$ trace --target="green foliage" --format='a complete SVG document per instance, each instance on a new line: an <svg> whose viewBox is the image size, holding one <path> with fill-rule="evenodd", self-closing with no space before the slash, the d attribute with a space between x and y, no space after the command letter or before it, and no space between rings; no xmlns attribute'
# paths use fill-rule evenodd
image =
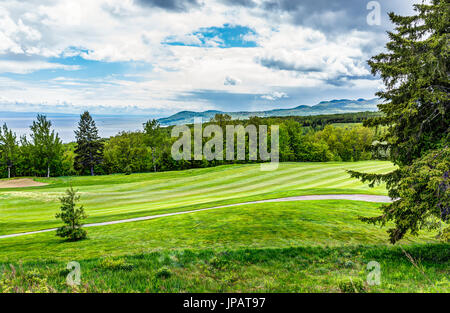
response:
<svg viewBox="0 0 450 313"><path fill-rule="evenodd" d="M0 127L0 165L6 166L8 173L8 178L12 177L11 176L11 171L16 164L19 154L19 148L17 140L16 134L9 130L5 122L3 126L3 132Z"/></svg>
<svg viewBox="0 0 450 313"><path fill-rule="evenodd" d="M56 218L61 218L65 225L57 229L57 236L65 238L69 241L76 241L81 240L86 238L87 234L85 230L81 228L83 219L87 218L87 215L85 214L83 206L76 208L76 202L80 200L80 196L76 194L76 192L71 186L66 192L66 196L60 198L61 204L61 212L56 214Z"/></svg>
<svg viewBox="0 0 450 313"><path fill-rule="evenodd" d="M394 243L402 238L409 230L413 235L417 235L420 229L435 229L442 227L442 223L437 223L434 227L430 227L429 219L436 218L445 223L449 221L450 213L449 205L450 201L449 175L450 163L450 149L446 147L441 150L429 151L426 155L413 161L411 165L402 167L394 172L397 176L402 178L398 181L389 182L391 187L395 182L395 196L399 199L391 204L383 206L384 215L374 218L364 218L363 221L385 225L387 221L394 220L396 227L389 230L391 241ZM363 179L371 179L364 176Z"/></svg>
<svg viewBox="0 0 450 313"><path fill-rule="evenodd" d="M61 144L57 134L51 131L51 123L43 116L39 116L33 127L34 133L30 141L23 135L10 155L14 157L11 168L11 176L43 176L49 173L53 176L63 176L123 173L129 174L141 172L177 170L216 166L224 164L261 162L258 155L258 161L249 161L248 143L246 146L246 160L223 161L217 160L184 160L176 161L172 159L170 148L175 139L170 137L171 127L161 128L157 120L151 120L144 124L144 132L121 132L108 139L100 139L96 125L89 113L85 112L81 116L76 134L77 142ZM271 118L251 117L246 121L231 120L229 116L220 114L208 123L204 123L203 128L212 123L220 124L225 132L225 125L280 125L280 162L299 161L365 160L371 158L370 144L368 138L379 139L379 134L350 122L359 122L370 116L378 116L374 113L362 112L363 113L342 114L302 117L275 117ZM0 177L8 177L7 162L0 157ZM343 144L336 144L328 137L346 139ZM324 126L332 123L336 125L325 130ZM368 133L369 137L359 136L359 133ZM11 138L16 136L8 130ZM203 144L210 139L203 138ZM344 127L340 127L341 123L346 123ZM341 149L335 149L337 145Z"/></svg>
<svg viewBox="0 0 450 313"><path fill-rule="evenodd" d="M123 173L130 174L134 172L146 172L150 171L152 166L151 149L145 144L145 135L140 132L122 132L106 141L104 151L104 161L102 165L104 172L109 174L114 173Z"/></svg>
<svg viewBox="0 0 450 313"><path fill-rule="evenodd" d="M374 132L372 129L360 126L347 128L335 127L328 124L324 129L318 132L314 136L315 142L325 142L331 154L335 156L335 160L342 161L355 161L371 159L371 153L370 151L372 143L374 139Z"/></svg>
<svg viewBox="0 0 450 313"><path fill-rule="evenodd" d="M408 231L415 235L419 229L426 228L428 219L434 217L446 222L450 205L448 194L449 159L448 148L450 125L450 101L449 97L450 79L449 71L450 53L449 33L450 25L450 6L447 0L434 0L429 4L414 5L416 16L404 17L391 13L390 18L396 26L395 31L389 33L390 41L387 45L388 52L377 55L369 61L373 74L380 74L387 89L376 94L386 101L378 106L384 115L370 120L364 124L372 126L387 126L387 130L381 139L390 153L390 158L399 168L391 173L376 175L351 172L353 176L372 183L386 182L390 197L397 199L393 204L383 206L383 215L366 220L370 222L384 224L393 220L396 227L389 229L391 243L399 241Z"/></svg>
<svg viewBox="0 0 450 313"><path fill-rule="evenodd" d="M28 160L32 166L32 171L40 176L45 175L50 178L52 168L53 169L61 168L62 144L58 134L51 130L52 125L51 121L47 120L46 116L37 114L37 120L33 122L32 126L30 128L32 132L31 137L31 142L28 142L24 136L21 143L25 150L29 148L29 154L30 160Z"/></svg>
<svg viewBox="0 0 450 313"><path fill-rule="evenodd" d="M214 118L211 118L210 122L218 125L222 128L224 129L227 124L230 124L230 122L232 119L232 117L231 116L227 114L223 114L219 113L220 114L215 114Z"/></svg>
<svg viewBox="0 0 450 313"><path fill-rule="evenodd" d="M161 163L161 159L163 155L164 149L168 147L168 143L170 142L169 135L166 130L161 128L159 122L155 118L144 123L145 143L150 147L151 151L152 160L153 166L154 171L157 172L158 162Z"/></svg>
<svg viewBox="0 0 450 313"><path fill-rule="evenodd" d="M63 152L61 168L59 172L58 171L59 175L64 176L73 176L78 174L74 167L75 161L75 149L76 143L66 143L68 144L63 144Z"/></svg>
<svg viewBox="0 0 450 313"><path fill-rule="evenodd" d="M74 168L78 171L84 174L87 170L93 177L94 173L94 168L101 163L103 152L103 143L98 134L98 130L94 121L88 111L86 111L80 116L80 120L78 124L78 128L75 132L77 144L75 150Z"/></svg>
<svg viewBox="0 0 450 313"><path fill-rule="evenodd" d="M450 243L450 226L448 227L447 227L443 230L441 235L440 238L445 242Z"/></svg>

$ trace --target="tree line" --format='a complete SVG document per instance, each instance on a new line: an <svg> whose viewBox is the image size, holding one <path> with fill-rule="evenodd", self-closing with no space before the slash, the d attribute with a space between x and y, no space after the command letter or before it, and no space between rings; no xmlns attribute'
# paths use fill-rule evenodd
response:
<svg viewBox="0 0 450 313"><path fill-rule="evenodd" d="M131 132L120 132L115 136L105 139L100 138L96 124L89 112L84 112L80 117L75 134L76 142L63 144L57 133L52 128L52 122L43 115L38 115L31 125L29 138L24 135L19 138L5 123L0 130L0 177L37 176L43 177L143 172L177 170L193 168L215 166L224 164L260 162L262 160L250 161L248 157L248 137L246 148L246 160L223 161L215 160L185 160L175 161L171 156L171 145L178 139L171 137L171 127L161 127L157 120L150 120L144 124L141 131ZM345 127L326 124L337 119L329 116L301 118L299 122L298 117L268 118L252 117L247 120L231 120L230 115L218 114L210 121L201 125L205 127L212 123L219 125L225 131L226 125L269 125L279 125L280 141L280 161L355 161L387 157L373 154L373 142L380 138L382 131L356 124ZM346 121L354 120L356 116L360 120L361 112L351 117L345 117ZM202 138L205 143L209 138Z"/></svg>

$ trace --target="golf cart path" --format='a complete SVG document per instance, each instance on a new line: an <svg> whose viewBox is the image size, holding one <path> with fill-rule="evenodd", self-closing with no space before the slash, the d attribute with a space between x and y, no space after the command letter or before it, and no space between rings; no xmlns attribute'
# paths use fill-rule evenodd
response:
<svg viewBox="0 0 450 313"><path fill-rule="evenodd" d="M262 200L239 203L218 206L194 210L170 213L155 215L112 221L88 224L84 224L83 227L92 227L101 226L124 223L148 220L164 217L198 212L203 211L251 204L276 202L295 201L320 200L347 200L371 202L387 203L392 201L391 197L376 195L354 194L330 194L326 195L313 195L297 196L273 199ZM49 229L27 232L5 235L1 235L0 238L8 238L41 233L46 232L54 231L58 228Z"/></svg>

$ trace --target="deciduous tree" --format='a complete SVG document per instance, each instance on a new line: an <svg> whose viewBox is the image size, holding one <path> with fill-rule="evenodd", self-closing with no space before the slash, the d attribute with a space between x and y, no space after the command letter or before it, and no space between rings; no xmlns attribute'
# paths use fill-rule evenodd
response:
<svg viewBox="0 0 450 313"><path fill-rule="evenodd" d="M47 120L46 116L38 114L37 116L37 120L33 122L32 126L30 128L32 132L31 136L32 140L32 161L34 165L34 169L39 175L46 171L47 177L50 177L52 167L60 167L62 143L57 133L53 130L51 130L52 125L51 121Z"/></svg>
<svg viewBox="0 0 450 313"><path fill-rule="evenodd" d="M157 171L156 158L157 154L160 155L164 146L168 141L163 130L162 130L158 121L154 119L144 122L144 131L146 135L146 143L150 146L151 150L153 167L155 172Z"/></svg>
<svg viewBox="0 0 450 313"><path fill-rule="evenodd" d="M3 126L3 132L0 127L0 161L6 165L8 173L8 178L11 178L11 170L16 164L18 156L18 151L19 149L16 134L9 130L5 122Z"/></svg>

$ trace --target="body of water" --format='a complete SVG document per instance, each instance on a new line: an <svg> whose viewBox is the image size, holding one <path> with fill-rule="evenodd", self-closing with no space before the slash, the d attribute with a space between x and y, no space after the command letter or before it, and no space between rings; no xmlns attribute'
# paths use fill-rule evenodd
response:
<svg viewBox="0 0 450 313"><path fill-rule="evenodd" d="M133 115L129 116L125 115L121 116L117 115L98 115L92 114L93 119L94 119L99 130L99 135L104 138L105 138L115 135L121 131L132 131L143 130L143 123L144 123L153 117L147 116L137 116ZM68 142L75 141L75 136L74 131L77 127L80 116L75 114L45 113L47 119L51 121L53 128L59 135L62 141L66 143ZM0 126L6 123L8 127L14 131L18 136L25 135L29 136L32 123L36 118L37 113L7 112L0 112Z"/></svg>

